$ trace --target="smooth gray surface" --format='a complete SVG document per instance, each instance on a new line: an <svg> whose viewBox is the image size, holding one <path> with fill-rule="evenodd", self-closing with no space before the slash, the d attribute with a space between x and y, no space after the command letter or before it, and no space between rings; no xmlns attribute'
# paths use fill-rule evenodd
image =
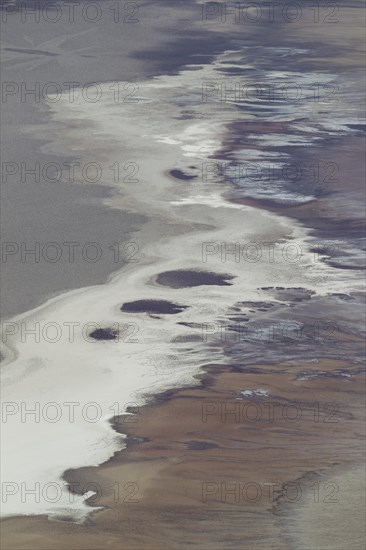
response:
<svg viewBox="0 0 366 550"><path fill-rule="evenodd" d="M74 21L70 22L63 2L57 2L62 11L60 20L54 24L46 20L53 15L40 15L40 22L34 22L34 15L27 14L25 23L21 21L21 14L10 15L1 23L3 56L2 83L14 83L20 90L23 82L30 88L38 82L42 89L45 83L54 82L60 85L66 82L78 82L83 85L92 82L115 81L133 82L151 75L174 70L199 49L208 51L210 44L199 37L189 40L184 20L188 27L193 15L200 16L199 7L189 2L139 3L138 23L113 22L112 2L99 2L103 15L97 23L86 22L82 16L83 1L76 5ZM62 250L61 259L55 264L41 258L38 264L30 254L23 262L20 252L2 261L2 317L8 317L40 305L45 299L65 290L104 282L110 273L121 267L122 262L115 262L113 252L108 247L116 242L128 242L130 232L143 221L140 217L106 208L97 200L110 192L106 187L83 184L50 183L42 179L36 184L32 176L27 176L25 183L18 175L2 180L1 228L3 244L8 242L31 249L38 243L58 242ZM43 166L50 162L64 163L72 160L45 153L42 126L46 127L50 123L49 114L42 101L37 103L31 95L22 101L21 92L2 100L2 162L26 163L27 168L38 162ZM103 253L101 259L94 264L85 260L80 253L76 253L74 262L69 261L68 249L63 246L63 242L79 242L78 252L87 242L99 243ZM128 2L121 2L121 19L132 13L129 9L123 12L123 6ZM163 45L170 41L169 48Z"/></svg>

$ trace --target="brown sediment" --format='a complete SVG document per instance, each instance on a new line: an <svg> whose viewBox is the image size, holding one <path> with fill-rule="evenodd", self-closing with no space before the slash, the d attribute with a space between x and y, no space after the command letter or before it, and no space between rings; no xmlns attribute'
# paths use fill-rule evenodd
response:
<svg viewBox="0 0 366 550"><path fill-rule="evenodd" d="M313 479L308 492L298 508L292 514L292 528L286 537L292 543L293 547L299 550L319 549L324 550L336 550L344 548L351 548L355 550L361 550L365 549L366 533L365 519L366 515L365 497L365 483L366 477L365 464L360 464L346 471L336 468L334 474L325 480L321 478ZM321 505L317 504L319 493L319 486L323 492Z"/></svg>
<svg viewBox="0 0 366 550"><path fill-rule="evenodd" d="M363 462L363 377L358 373L347 379L332 376L332 371L346 371L351 367L345 361L323 360L310 366L313 372L326 372L329 376L305 380L296 379L310 367L308 363L233 367L209 365L200 376L200 385L166 392L139 410L133 422L125 416L115 418L114 428L128 436L127 447L102 466L69 471L64 475L67 481L85 489L90 483L98 484L99 494L88 502L94 506L105 506L104 510L92 513L84 525L48 520L44 517L9 518L2 522L3 547L7 550L89 550L107 548L122 550L192 549L220 550L224 548L293 550L297 536L304 540L302 517L326 513L329 528L336 526L340 515L353 514L347 478L353 465ZM343 491L348 506L336 506L332 516L326 484L333 482L333 472L338 474L338 497L342 503ZM268 391L268 395L245 397L239 391L259 388ZM318 503L311 499L313 481L319 482ZM327 533L318 521L323 545L318 548L327 548ZM362 524L358 533L349 534L352 541L362 540ZM282 486L293 481L285 494ZM340 545L347 534L345 530L338 541Z"/></svg>

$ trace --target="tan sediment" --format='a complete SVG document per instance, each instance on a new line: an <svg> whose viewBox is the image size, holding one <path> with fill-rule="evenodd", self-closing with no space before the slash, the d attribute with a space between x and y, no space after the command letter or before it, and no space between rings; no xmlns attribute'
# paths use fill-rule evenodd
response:
<svg viewBox="0 0 366 550"><path fill-rule="evenodd" d="M102 548L139 550L203 548L209 550L232 548L243 550L292 549L296 540L301 548L321 550L331 547L339 515L350 520L354 517L352 502L355 486L348 472L363 457L363 382L356 369L339 361L325 360L317 364L258 365L243 373L224 366L208 366L201 378L201 386L168 392L155 402L140 409L133 423L126 423L124 416L117 419L120 431L129 435L128 448L118 453L107 463L97 468L86 468L66 474L69 481L78 481L82 486L88 482L99 483L101 495L92 504L105 506L105 510L91 514L87 524L81 525L48 520L44 517L10 518L2 521L2 543L5 550L90 550ZM310 369L314 372L353 371L352 378L321 377L308 380L296 380L296 375ZM340 504L334 505L324 502L329 492L323 485L338 479ZM259 388L269 391L269 396L245 398L238 391ZM312 501L314 481L319 483L319 502ZM306 546L307 524L312 524L312 543ZM281 486L291 481L295 483L281 497ZM324 521L311 519L325 516L330 528L324 530ZM361 523L353 539L360 540L362 529ZM111 487L119 487L119 499ZM237 503L230 491L237 490ZM213 491L204 499L205 489ZM296 498L295 485L301 494ZM259 410L262 418L255 420ZM363 493L358 487L357 498ZM300 415L297 421L290 420Z"/></svg>
<svg viewBox="0 0 366 550"><path fill-rule="evenodd" d="M366 504L365 500L366 488L365 484L366 478L365 464L360 464L350 469L339 472L321 482L328 496L315 505L314 501L317 497L317 486L313 485L308 491L299 509L295 510L292 520L289 539L298 550L320 549L325 550L340 550L346 548L352 548L352 550L361 550L365 549L366 533Z"/></svg>

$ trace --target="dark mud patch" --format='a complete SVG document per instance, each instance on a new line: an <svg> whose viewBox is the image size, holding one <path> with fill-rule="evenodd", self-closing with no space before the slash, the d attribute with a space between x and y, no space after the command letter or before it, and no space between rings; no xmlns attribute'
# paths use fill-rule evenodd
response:
<svg viewBox="0 0 366 550"><path fill-rule="evenodd" d="M181 343L198 342L202 342L204 337L197 334L193 334L191 335L182 335L175 337L172 341L176 343Z"/></svg>
<svg viewBox="0 0 366 550"><path fill-rule="evenodd" d="M98 328L89 334L89 336L95 340L103 341L118 340L118 336L119 334L118 330L110 328Z"/></svg>
<svg viewBox="0 0 366 550"><path fill-rule="evenodd" d="M227 274L219 274L212 272L189 270L177 270L173 271L169 271L161 273L156 277L156 283L163 286L167 286L171 288L184 288L207 285L229 286L233 283L229 282L235 277Z"/></svg>
<svg viewBox="0 0 366 550"><path fill-rule="evenodd" d="M151 300L138 300L130 302L124 303L120 309L124 312L135 313L162 314L176 314L180 313L185 310L189 306L184 306L176 304L172 302L164 300Z"/></svg>
<svg viewBox="0 0 366 550"><path fill-rule="evenodd" d="M174 169L170 171L169 174L176 179L182 180L185 181L189 181L193 180L197 178L197 176L193 175L191 175L184 173L182 170Z"/></svg>
<svg viewBox="0 0 366 550"><path fill-rule="evenodd" d="M330 293L329 296L334 297L338 300L344 301L348 301L356 299L351 295L346 294L342 293Z"/></svg>
<svg viewBox="0 0 366 550"><path fill-rule="evenodd" d="M305 300L310 300L315 294L315 292L301 287L290 287L286 288L282 287L262 287L261 289L270 294L270 295L278 300L293 302L301 302Z"/></svg>
<svg viewBox="0 0 366 550"><path fill-rule="evenodd" d="M279 304L269 303L271 302L253 301L243 301L237 303L242 307L248 308L250 312L254 313L257 311L261 311L265 312Z"/></svg>
<svg viewBox="0 0 366 550"><path fill-rule="evenodd" d="M220 447L219 446L219 445L215 443L206 441L196 440L192 440L187 443L187 447L189 450L198 451L211 449Z"/></svg>

